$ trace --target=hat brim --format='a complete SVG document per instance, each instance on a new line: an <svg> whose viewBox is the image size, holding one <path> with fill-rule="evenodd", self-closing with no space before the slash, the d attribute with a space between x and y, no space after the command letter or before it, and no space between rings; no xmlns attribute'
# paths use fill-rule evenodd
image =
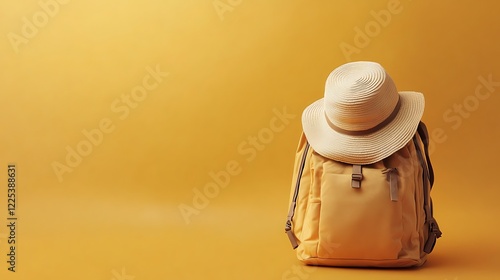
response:
<svg viewBox="0 0 500 280"><path fill-rule="evenodd" d="M339 133L331 128L327 122L324 109L324 99L318 100L307 107L302 114L302 124L305 135L311 146L316 152L325 157L342 162L352 164L371 164L381 160L389 156L405 146L411 140L417 129L423 114L425 105L425 100L422 93L410 91L399 92L401 105L398 113L392 121L379 130L369 134L360 136L356 136Z"/></svg>

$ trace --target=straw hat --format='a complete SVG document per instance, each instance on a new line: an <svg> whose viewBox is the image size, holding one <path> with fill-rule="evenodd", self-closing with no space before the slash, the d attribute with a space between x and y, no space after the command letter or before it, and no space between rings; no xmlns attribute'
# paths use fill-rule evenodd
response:
<svg viewBox="0 0 500 280"><path fill-rule="evenodd" d="M302 114L302 121L303 129L307 139L314 150L322 156L335 160L352 164L370 164L384 159L405 146L413 137L423 114L425 102L422 94L418 92L406 91L398 92L394 82L381 65L374 62L361 61L344 64L332 71L326 81L324 97L308 106Z"/></svg>

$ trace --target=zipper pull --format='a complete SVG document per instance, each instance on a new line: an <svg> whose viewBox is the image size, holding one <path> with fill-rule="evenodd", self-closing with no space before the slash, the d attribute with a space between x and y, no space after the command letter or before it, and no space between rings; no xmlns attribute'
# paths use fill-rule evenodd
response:
<svg viewBox="0 0 500 280"><path fill-rule="evenodd" d="M390 195L391 201L395 202L398 201L398 184L397 186L398 178L398 172L396 168L387 168L383 170L382 169L382 173L387 175L387 179L389 182L390 191Z"/></svg>
<svg viewBox="0 0 500 280"><path fill-rule="evenodd" d="M297 239L292 231L292 225L291 220L287 220L285 228L285 231L292 245L293 249L295 249L299 246L298 245Z"/></svg>

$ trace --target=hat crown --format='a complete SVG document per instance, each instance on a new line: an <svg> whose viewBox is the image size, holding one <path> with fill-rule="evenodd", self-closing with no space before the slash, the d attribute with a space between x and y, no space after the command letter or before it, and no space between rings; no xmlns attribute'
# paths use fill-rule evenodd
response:
<svg viewBox="0 0 500 280"><path fill-rule="evenodd" d="M396 87L393 81L380 64L373 62L360 61L345 64L332 71L328 77L325 85L324 106L325 114L331 124L343 130L350 131L362 131L371 129L382 123L392 114L396 107L399 99L399 95Z"/></svg>

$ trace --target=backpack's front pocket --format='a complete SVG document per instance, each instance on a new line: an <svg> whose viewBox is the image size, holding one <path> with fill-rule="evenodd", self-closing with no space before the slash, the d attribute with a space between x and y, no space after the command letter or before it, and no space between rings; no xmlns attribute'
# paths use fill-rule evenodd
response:
<svg viewBox="0 0 500 280"><path fill-rule="evenodd" d="M323 173L321 189L321 203L319 229L318 257L323 258L377 260L390 260L397 259L402 247L401 239L403 231L402 218L402 206L400 201L392 201L388 182L381 169L363 167L363 178L360 189L351 187L351 174L343 174Z"/></svg>

